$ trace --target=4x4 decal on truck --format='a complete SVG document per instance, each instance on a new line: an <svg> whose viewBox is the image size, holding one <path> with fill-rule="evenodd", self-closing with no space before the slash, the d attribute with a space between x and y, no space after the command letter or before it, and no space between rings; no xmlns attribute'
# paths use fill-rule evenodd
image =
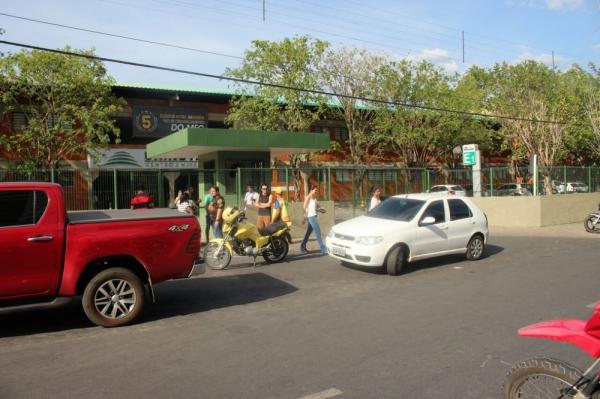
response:
<svg viewBox="0 0 600 399"><path fill-rule="evenodd" d="M189 229L190 225L188 224L183 224L181 225L175 225L171 226L168 230L172 232L183 232Z"/></svg>

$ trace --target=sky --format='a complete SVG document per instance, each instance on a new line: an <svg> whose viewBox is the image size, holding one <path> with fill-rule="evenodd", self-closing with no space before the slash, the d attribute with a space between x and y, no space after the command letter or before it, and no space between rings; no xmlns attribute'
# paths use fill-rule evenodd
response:
<svg viewBox="0 0 600 399"><path fill-rule="evenodd" d="M555 67L566 70L573 64L587 65L590 61L600 65L600 0L423 0L419 1L311 0L264 0L264 21L262 0L0 0L0 15L0 24L0 40L51 48L71 47L81 49L93 48L98 56L212 74L221 75L226 69L238 66L244 53L256 39L277 41L287 37L306 35L329 41L333 47L356 47L385 53L394 59L428 60L451 72L463 72L473 65L488 67L498 62L516 63L530 58L552 66L553 54ZM107 63L108 72L121 84L134 84L187 87L193 89L230 87L226 81ZM16 18L25 18L191 48L187 50L79 31ZM0 52L17 52L20 48L0 43ZM464 35L464 63L463 58L463 31Z"/></svg>

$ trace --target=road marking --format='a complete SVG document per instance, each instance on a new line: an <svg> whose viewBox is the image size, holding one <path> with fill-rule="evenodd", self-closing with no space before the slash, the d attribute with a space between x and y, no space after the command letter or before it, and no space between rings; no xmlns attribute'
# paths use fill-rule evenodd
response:
<svg viewBox="0 0 600 399"><path fill-rule="evenodd" d="M335 396L341 395L343 392L335 388L332 388L316 393L304 396L298 399L326 399L331 398Z"/></svg>

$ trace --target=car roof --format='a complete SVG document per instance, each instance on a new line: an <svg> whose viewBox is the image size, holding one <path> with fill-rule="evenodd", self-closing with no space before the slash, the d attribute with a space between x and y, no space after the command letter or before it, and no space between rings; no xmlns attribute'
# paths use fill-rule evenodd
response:
<svg viewBox="0 0 600 399"><path fill-rule="evenodd" d="M433 199L445 198L450 199L464 199L464 197L456 197L458 196L448 194L444 192L436 192L432 193L418 193L402 194L393 196L392 198L406 198L427 201Z"/></svg>

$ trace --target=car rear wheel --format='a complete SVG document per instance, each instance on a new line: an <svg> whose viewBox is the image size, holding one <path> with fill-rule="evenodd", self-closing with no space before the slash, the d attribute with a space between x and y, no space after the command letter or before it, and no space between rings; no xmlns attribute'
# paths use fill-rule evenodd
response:
<svg viewBox="0 0 600 399"><path fill-rule="evenodd" d="M82 300L82 306L87 317L95 324L105 327L116 327L132 322L141 312L145 302L143 284L138 276L130 270L123 268L110 268L99 273L89 281L84 290Z"/></svg>
<svg viewBox="0 0 600 399"><path fill-rule="evenodd" d="M386 259L385 266L386 272L387 270L388 275L397 275L401 273L404 266L406 262L406 256L404 248L399 246L390 251Z"/></svg>
<svg viewBox="0 0 600 399"><path fill-rule="evenodd" d="M470 240L467 246L466 254L465 255L468 260L479 260L483 256L484 250L484 238L479 234L475 234Z"/></svg>

